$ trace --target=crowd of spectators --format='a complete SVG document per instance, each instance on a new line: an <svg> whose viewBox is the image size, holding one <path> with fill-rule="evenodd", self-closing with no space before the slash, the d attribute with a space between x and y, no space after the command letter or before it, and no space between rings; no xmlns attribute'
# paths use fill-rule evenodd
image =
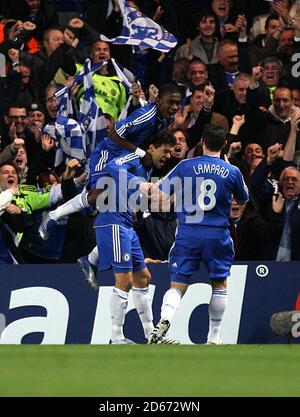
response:
<svg viewBox="0 0 300 417"><path fill-rule="evenodd" d="M94 210L89 208L60 221L52 238L45 243L36 233L44 211L73 197L82 190L86 176L77 160L69 159L56 166L57 143L52 128L57 117L58 101L53 94L65 85L70 85L89 57L94 64L105 60L109 63L93 75L96 99L110 122L116 122L123 114L130 93L133 98L126 114L140 106L141 100L155 100L158 88L167 83L177 84L182 96L181 110L175 115L172 131L176 140L172 158L162 172L156 172L155 176L162 176L182 159L202 155L200 140L205 125L211 123L221 124L228 134L227 156L230 162L239 167L250 190L251 200L242 207L233 201L231 212L231 230L236 252L236 260L274 260L279 261L300 260L300 174L299 170L300 136L298 125L300 118L300 77L298 53L300 49L300 1L283 0L274 2L259 0L155 0L133 1L141 11L175 35L178 40L177 46L168 53L126 45L114 45L100 40L100 33L112 38L121 32L122 18L117 0L89 1L81 2L84 16L73 17L63 24L55 1L35 0L0 1L0 52L6 59L0 82L0 263L23 263L76 262L77 258L88 254L95 245L93 225ZM176 213L151 213L151 210L136 213L136 229L147 258L166 260L174 239L177 222ZM127 92L111 64L112 56L136 76L131 92ZM73 102L79 106L83 96L83 87L79 86L73 93Z"/></svg>

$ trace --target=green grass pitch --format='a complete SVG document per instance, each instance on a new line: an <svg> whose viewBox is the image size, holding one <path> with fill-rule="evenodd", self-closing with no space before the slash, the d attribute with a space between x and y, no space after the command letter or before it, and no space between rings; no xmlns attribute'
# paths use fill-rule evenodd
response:
<svg viewBox="0 0 300 417"><path fill-rule="evenodd" d="M185 396L300 396L300 345L242 345L220 346L188 345L168 346L126 345L65 345L61 346L45 345L0 345L0 396L85 396L103 397L112 396L133 396L137 397L158 396L174 397Z"/></svg>

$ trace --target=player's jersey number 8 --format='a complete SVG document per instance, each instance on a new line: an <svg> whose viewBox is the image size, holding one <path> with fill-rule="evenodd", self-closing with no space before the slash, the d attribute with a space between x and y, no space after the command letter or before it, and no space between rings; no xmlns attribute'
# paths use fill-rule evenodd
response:
<svg viewBox="0 0 300 417"><path fill-rule="evenodd" d="M202 182L200 188L200 193L198 197L198 203L200 207L203 211L207 211L211 210L215 207L216 203L216 199L215 194L217 190L217 186L215 182L215 181L208 179Z"/></svg>

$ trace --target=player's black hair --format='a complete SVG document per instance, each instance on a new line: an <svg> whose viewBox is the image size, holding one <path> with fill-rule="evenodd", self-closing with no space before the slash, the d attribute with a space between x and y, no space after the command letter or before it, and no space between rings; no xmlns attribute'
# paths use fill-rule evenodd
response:
<svg viewBox="0 0 300 417"><path fill-rule="evenodd" d="M168 84L165 84L160 87L158 97L161 98L166 95L169 94L181 94L179 89L176 85L171 83L166 83Z"/></svg>
<svg viewBox="0 0 300 417"><path fill-rule="evenodd" d="M172 132L168 129L164 129L157 134L158 135L153 136L142 143L141 148L145 150L147 150L148 149L150 145L152 145L156 148L158 148L163 145L175 146L176 144L176 140L174 137Z"/></svg>
<svg viewBox="0 0 300 417"><path fill-rule="evenodd" d="M221 150L226 142L226 134L225 130L222 126L215 124L208 124L204 129L203 135L202 138L204 142L207 149L213 152L217 152Z"/></svg>

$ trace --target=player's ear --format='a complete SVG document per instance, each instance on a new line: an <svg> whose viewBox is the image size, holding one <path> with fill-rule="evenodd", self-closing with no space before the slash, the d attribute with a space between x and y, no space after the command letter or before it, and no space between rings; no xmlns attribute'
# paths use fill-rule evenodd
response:
<svg viewBox="0 0 300 417"><path fill-rule="evenodd" d="M153 149L155 148L153 144L150 144L147 150L148 153L152 154L153 153Z"/></svg>

